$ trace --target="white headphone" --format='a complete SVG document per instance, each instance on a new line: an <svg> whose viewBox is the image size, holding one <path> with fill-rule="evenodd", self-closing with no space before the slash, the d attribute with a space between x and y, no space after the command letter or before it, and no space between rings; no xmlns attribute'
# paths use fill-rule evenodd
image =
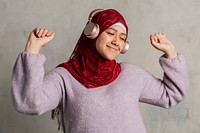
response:
<svg viewBox="0 0 200 133"><path fill-rule="evenodd" d="M99 25L92 22L91 21L94 16L98 13L104 11L103 9L96 9L92 11L89 16L87 25L86 25L84 29L84 33L87 37L91 39L95 39L99 34L100 30ZM124 48L121 52L123 54L124 54L128 51L129 47L129 45L128 41L127 41Z"/></svg>

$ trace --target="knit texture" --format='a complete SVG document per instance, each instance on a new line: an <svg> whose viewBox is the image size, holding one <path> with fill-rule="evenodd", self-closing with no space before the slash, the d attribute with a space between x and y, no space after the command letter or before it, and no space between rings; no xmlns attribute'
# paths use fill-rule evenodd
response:
<svg viewBox="0 0 200 133"><path fill-rule="evenodd" d="M75 79L65 68L59 67L45 74L43 66L45 61L44 55L39 54L21 53L18 57L13 69L12 86L12 93L13 103L16 109L21 113L39 115L45 112L52 110L57 107L60 108L62 117L63 129L65 133L147 133L141 117L138 102L142 102L166 108L172 107L181 101L182 101L186 93L188 86L188 79L186 63L183 56L179 54L175 59L167 59L163 57L160 58L160 63L164 73L163 79L158 79L148 72L134 65L127 63L121 63L122 71L116 80L109 84L92 89L88 89Z"/></svg>

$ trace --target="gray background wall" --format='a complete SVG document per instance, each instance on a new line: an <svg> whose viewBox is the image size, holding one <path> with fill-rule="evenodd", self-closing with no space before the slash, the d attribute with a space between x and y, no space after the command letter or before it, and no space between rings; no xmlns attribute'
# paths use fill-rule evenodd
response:
<svg viewBox="0 0 200 133"><path fill-rule="evenodd" d="M80 35L83 28L86 23L88 15L92 9L100 7L103 8L114 8L121 12L126 19L129 26L129 41L131 46L129 52L125 55L120 55L117 60L120 61L127 61L138 65L148 70L158 77L162 77L162 72L157 60L162 54L153 48L150 44L149 39L149 35L156 32L164 32L167 36L175 45L178 51L185 55L188 65L190 80L190 87L184 101L172 109L168 110L145 104L140 104L141 110L148 133L195 133L200 132L200 86L199 82L200 76L200 44L200 0L111 0L43 0L0 0L0 133L57 133L57 129L56 122L50 119L50 111L40 116L30 116L17 113L12 105L10 94L11 86L11 74L13 65L18 54L23 51L29 32L36 27L45 27L55 32L56 36L49 45L42 49L41 53L45 54L47 58L45 66L46 71L51 69L61 62L65 61L70 55L76 42Z"/></svg>

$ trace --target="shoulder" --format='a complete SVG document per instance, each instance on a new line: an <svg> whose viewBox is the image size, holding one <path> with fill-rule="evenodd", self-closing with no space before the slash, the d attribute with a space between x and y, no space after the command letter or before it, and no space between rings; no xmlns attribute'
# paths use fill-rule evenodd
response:
<svg viewBox="0 0 200 133"><path fill-rule="evenodd" d="M145 70L141 67L134 64L133 64L126 62L121 62L120 64L122 68L122 70L128 71L126 70L131 71L143 71Z"/></svg>
<svg viewBox="0 0 200 133"><path fill-rule="evenodd" d="M55 68L54 68L49 71L45 74L45 78L47 78L57 82L60 81L58 82L63 82L65 80L69 77L69 73L65 68L61 67L57 67Z"/></svg>
<svg viewBox="0 0 200 133"><path fill-rule="evenodd" d="M73 83L73 84L77 83L77 81L66 68L62 67L56 67L56 68L50 71L49 74L50 72L53 76L54 77L58 80L64 82L65 84L69 84Z"/></svg>
<svg viewBox="0 0 200 133"><path fill-rule="evenodd" d="M48 72L47 74L51 74L55 76L58 76L62 78L64 77L68 77L70 74L67 69L66 69L62 67L57 67L53 69Z"/></svg>
<svg viewBox="0 0 200 133"><path fill-rule="evenodd" d="M139 76L144 77L144 76L149 74L149 72L140 66L133 64L125 62L121 62L123 63L120 63L122 69L122 73L126 75L135 75Z"/></svg>
<svg viewBox="0 0 200 133"><path fill-rule="evenodd" d="M121 75L123 78L124 79L129 79L129 82L133 82L144 83L145 80L146 82L146 79L150 79L148 78L153 76L150 72L139 66L134 64L124 62L119 64L121 64L122 72L121 70Z"/></svg>

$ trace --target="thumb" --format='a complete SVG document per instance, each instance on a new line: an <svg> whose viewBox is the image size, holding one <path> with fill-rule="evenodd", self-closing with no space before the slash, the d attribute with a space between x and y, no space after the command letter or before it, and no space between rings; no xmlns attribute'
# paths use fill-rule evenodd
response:
<svg viewBox="0 0 200 133"><path fill-rule="evenodd" d="M157 38L152 35L151 34L150 39L151 43L154 47L158 45L158 42Z"/></svg>
<svg viewBox="0 0 200 133"><path fill-rule="evenodd" d="M163 50L163 46L159 41L159 39L155 36L151 35L150 38L150 39L152 46L158 50L162 51Z"/></svg>
<svg viewBox="0 0 200 133"><path fill-rule="evenodd" d="M47 36L47 37L49 40L50 41L54 38L55 34L54 31L53 33Z"/></svg>
<svg viewBox="0 0 200 133"><path fill-rule="evenodd" d="M56 33L52 33L52 34L47 36L43 38L40 38L43 43L42 47L43 46L47 45L53 38L54 38L55 34Z"/></svg>

